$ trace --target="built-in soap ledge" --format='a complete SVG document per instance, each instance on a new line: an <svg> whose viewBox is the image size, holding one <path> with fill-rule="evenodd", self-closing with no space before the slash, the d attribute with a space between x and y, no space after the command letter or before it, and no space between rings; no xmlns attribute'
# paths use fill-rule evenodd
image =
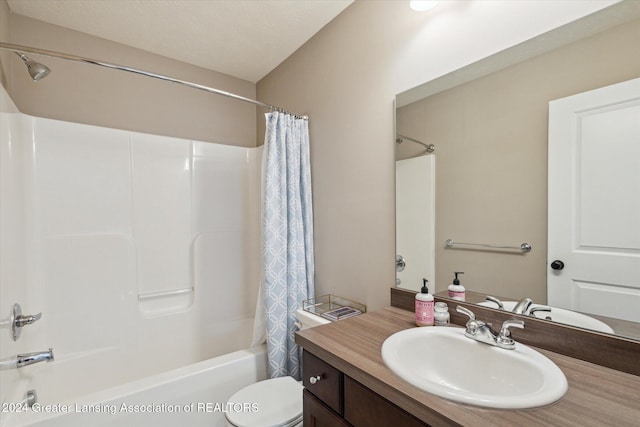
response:
<svg viewBox="0 0 640 427"><path fill-rule="evenodd" d="M141 313L148 315L161 315L183 310L192 305L194 300L194 287L163 291L142 293L138 295L139 308Z"/></svg>

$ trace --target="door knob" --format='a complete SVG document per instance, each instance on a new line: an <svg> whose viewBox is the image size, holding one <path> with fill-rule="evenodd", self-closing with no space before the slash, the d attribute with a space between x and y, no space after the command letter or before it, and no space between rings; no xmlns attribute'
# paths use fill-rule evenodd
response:
<svg viewBox="0 0 640 427"><path fill-rule="evenodd" d="M551 264L551 268L554 270L561 270L563 269L565 265L564 265L563 261L559 260L554 260Z"/></svg>

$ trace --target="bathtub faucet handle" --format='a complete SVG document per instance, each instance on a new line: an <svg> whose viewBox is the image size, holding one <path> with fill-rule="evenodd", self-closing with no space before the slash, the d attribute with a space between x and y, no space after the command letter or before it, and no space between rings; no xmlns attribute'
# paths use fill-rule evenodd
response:
<svg viewBox="0 0 640 427"><path fill-rule="evenodd" d="M16 319L16 323L17 327L22 327L30 324L33 323L38 320L42 317L42 313L41 312L35 315L24 315L20 316Z"/></svg>
<svg viewBox="0 0 640 427"><path fill-rule="evenodd" d="M34 323L42 317L42 312L34 315L23 315L20 304L16 303L13 307L11 318L11 323L13 335L13 340L16 341L20 338L21 332L21 328L27 325Z"/></svg>

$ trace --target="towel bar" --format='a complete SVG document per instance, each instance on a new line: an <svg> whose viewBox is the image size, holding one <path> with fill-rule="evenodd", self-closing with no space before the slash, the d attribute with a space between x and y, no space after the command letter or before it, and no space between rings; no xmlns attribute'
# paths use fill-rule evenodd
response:
<svg viewBox="0 0 640 427"><path fill-rule="evenodd" d="M501 249L518 250L524 253L530 252L532 250L532 246L528 243L525 242L518 246L508 246L488 244L467 243L459 242L455 242L451 239L447 239L444 245L448 248L452 248L459 245L481 247L495 249Z"/></svg>

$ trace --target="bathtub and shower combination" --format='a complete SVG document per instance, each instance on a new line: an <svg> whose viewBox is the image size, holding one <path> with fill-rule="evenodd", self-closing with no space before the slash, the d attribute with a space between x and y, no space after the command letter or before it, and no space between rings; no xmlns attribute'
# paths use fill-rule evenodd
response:
<svg viewBox="0 0 640 427"><path fill-rule="evenodd" d="M0 310L0 360L8 360L18 354L54 348L55 361L0 371L0 426L134 426L147 425L224 426L224 411L260 411L250 402L225 403L237 389L268 377L265 346L250 347L259 277L260 176L261 148L246 148L164 137L33 117L18 112L4 91L1 119L1 192L2 278ZM6 320L14 303L19 303L24 313L42 312L42 318L22 328L20 339L14 341ZM26 410L26 391L35 389L37 402Z"/></svg>

